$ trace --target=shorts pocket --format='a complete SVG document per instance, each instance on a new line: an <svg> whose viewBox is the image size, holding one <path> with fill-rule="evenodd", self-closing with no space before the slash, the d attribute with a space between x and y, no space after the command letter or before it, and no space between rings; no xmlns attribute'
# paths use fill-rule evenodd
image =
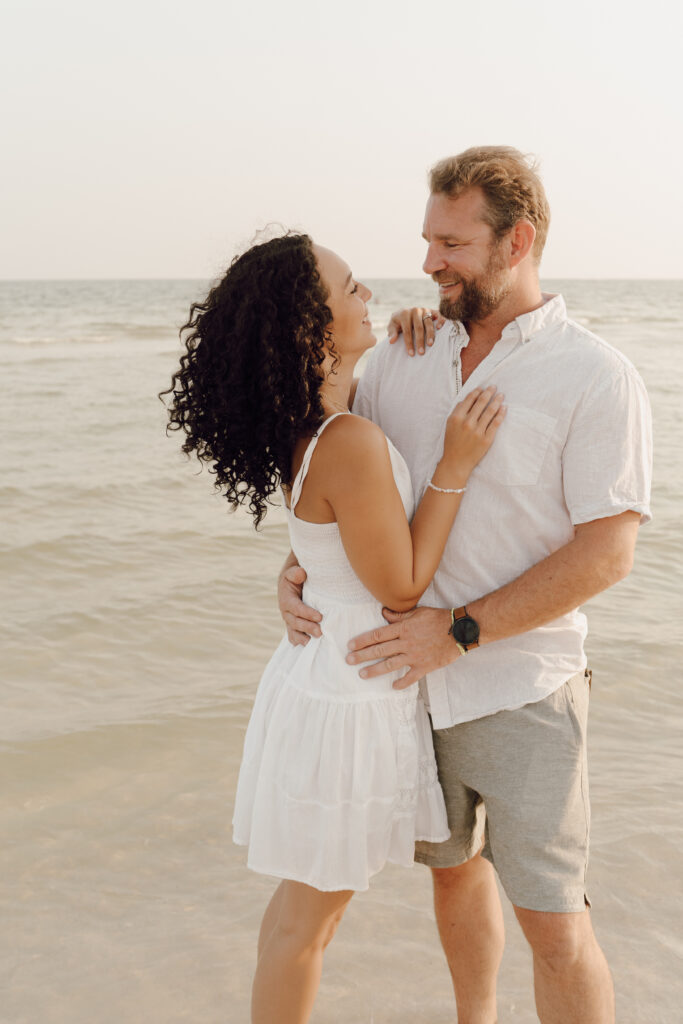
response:
<svg viewBox="0 0 683 1024"><path fill-rule="evenodd" d="M538 481L547 450L554 433L557 421L554 417L523 406L508 405L506 417L498 432L491 448L473 472L483 479L490 479L502 485L533 485Z"/></svg>
<svg viewBox="0 0 683 1024"><path fill-rule="evenodd" d="M586 738L587 710L586 703L574 689L578 677L573 677L564 684L562 689L566 702L567 711L573 730L577 748L582 750L585 744ZM582 674L579 685L587 688Z"/></svg>
<svg viewBox="0 0 683 1024"><path fill-rule="evenodd" d="M583 823L585 830L585 843L586 851L584 869L584 890L588 859L588 848L590 828L590 807L586 744L589 691L588 677L582 672L569 679L565 686L568 710L577 740L580 760L580 789L583 817ZM589 907L590 902L584 892L584 900Z"/></svg>

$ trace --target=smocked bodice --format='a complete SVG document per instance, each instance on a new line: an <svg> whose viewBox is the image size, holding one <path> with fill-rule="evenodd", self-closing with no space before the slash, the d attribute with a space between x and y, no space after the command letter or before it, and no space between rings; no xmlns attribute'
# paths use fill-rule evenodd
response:
<svg viewBox="0 0 683 1024"><path fill-rule="evenodd" d="M292 486L288 519L291 547L300 565L307 573L306 589L329 600L342 603L377 602L355 573L346 555L337 523L311 523L297 518L295 511L314 450L324 429L338 415L349 415L341 413L328 418L313 437L304 455L303 462ZM388 447L394 478L407 516L410 520L414 512L414 499L409 471L404 458L387 438Z"/></svg>

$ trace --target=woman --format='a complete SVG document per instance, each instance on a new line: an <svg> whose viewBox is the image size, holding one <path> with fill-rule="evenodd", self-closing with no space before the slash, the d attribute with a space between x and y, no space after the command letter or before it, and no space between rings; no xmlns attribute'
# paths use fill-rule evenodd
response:
<svg viewBox="0 0 683 1024"><path fill-rule="evenodd" d="M440 841L448 837L444 803L437 779L428 721L415 685L400 692L391 688L396 676L364 681L344 660L349 638L382 622L381 606L405 611L417 603L437 567L471 470L490 447L504 414L501 395L477 389L448 418L443 454L416 513L406 463L377 426L349 413L354 366L374 341L368 314L369 289L355 281L345 262L304 235L290 235L253 246L234 262L203 303L192 306L185 354L173 379L170 427L186 431L185 450L212 464L217 484L233 507L246 502L258 526L271 496L281 485L287 507L292 548L307 573L305 599L323 613L322 635L297 648L283 640L263 675L247 733L233 820L235 842L249 846L249 867L283 879L265 912L260 933L252 1003L253 1024L304 1024L310 1014L320 978L323 953L351 897L388 861L411 865L416 838Z"/></svg>

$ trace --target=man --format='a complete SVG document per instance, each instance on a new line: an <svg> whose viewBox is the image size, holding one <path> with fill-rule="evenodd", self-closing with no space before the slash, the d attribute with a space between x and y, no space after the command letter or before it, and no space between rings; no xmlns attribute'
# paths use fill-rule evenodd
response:
<svg viewBox="0 0 683 1024"><path fill-rule="evenodd" d="M388 626L354 639L348 659L370 677L406 666L402 687L425 677L440 776L448 808L451 839L442 844L418 843L416 859L432 867L438 928L452 976L460 1024L492 1024L496 1019L496 977L503 946L502 916L493 874L494 865L533 952L537 1012L543 1024L610 1024L614 1019L614 998L608 966L593 934L585 889L589 819L585 748L589 679L583 645L587 626L578 606L630 572L639 523L649 520L650 422L646 393L635 368L618 352L568 319L562 297L541 294L537 272L550 218L540 178L519 152L506 147L479 147L439 162L432 170L423 233L428 246L424 269L438 283L444 323L431 343L431 315L424 310L394 318L408 336L414 323L423 358L411 360L407 349L378 345L360 382L352 410L377 422L406 458L419 499L441 452L445 419L453 404L473 388L494 384L505 396L508 413L494 445L473 473L440 566L421 608L400 616L385 610ZM280 579L280 605L293 643L316 634L318 616L299 601L303 573L289 557Z"/></svg>

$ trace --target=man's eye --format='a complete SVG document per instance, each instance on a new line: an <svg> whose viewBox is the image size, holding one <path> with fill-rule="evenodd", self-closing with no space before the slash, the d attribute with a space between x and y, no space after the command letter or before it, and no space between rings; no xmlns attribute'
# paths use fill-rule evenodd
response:
<svg viewBox="0 0 683 1024"><path fill-rule="evenodd" d="M358 290L358 284L356 283L354 283L354 287L352 289L351 294L355 294Z"/></svg>

